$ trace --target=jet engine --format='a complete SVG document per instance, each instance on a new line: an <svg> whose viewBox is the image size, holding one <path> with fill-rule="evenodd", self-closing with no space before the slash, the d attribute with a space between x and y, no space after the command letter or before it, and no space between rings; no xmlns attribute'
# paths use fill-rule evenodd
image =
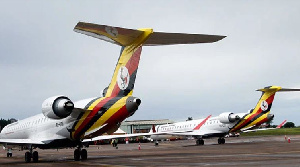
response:
<svg viewBox="0 0 300 167"><path fill-rule="evenodd" d="M42 113L47 117L53 119L60 119L65 118L71 114L74 108L74 104L68 97L64 96L56 96L46 99L42 104Z"/></svg>
<svg viewBox="0 0 300 167"><path fill-rule="evenodd" d="M128 97L128 99L126 101L126 108L127 110L130 114L128 117L132 116L138 108L141 103L141 100L138 98L134 97L130 96L132 97Z"/></svg>
<svg viewBox="0 0 300 167"><path fill-rule="evenodd" d="M236 114L228 112L224 113L223 113L219 115L219 119L221 123L227 124L232 123L240 119L240 117Z"/></svg>

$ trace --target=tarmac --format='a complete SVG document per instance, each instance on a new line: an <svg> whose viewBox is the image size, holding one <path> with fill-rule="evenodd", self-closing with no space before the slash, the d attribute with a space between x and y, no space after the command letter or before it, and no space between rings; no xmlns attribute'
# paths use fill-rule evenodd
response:
<svg viewBox="0 0 300 167"><path fill-rule="evenodd" d="M217 138L205 139L205 145L199 146L195 146L195 140L188 140L168 141L160 142L158 147L152 143L140 143L140 151L138 143L119 144L117 149L109 145L92 145L87 149L88 153L88 159L84 161L73 161L73 153L74 149L44 150L37 149L40 157L38 163L25 163L24 158L25 151L13 150L13 157L9 158L6 157L6 151L1 149L0 154L0 166L41 166L45 167L52 166L58 167L91 166L210 166L249 166L253 167L260 166L270 166L274 167L291 166L300 167L300 135L287 136L290 137L290 144L285 138L285 136L273 136L251 137L238 137L226 138L226 143L221 145L217 144Z"/></svg>

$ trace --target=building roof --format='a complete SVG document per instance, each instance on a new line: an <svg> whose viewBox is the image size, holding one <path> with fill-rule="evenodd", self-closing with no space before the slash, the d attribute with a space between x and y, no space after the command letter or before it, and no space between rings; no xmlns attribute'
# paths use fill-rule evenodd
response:
<svg viewBox="0 0 300 167"><path fill-rule="evenodd" d="M166 124L173 123L175 122L168 119L163 119L161 120L142 120L126 121L122 122L122 125L151 125Z"/></svg>

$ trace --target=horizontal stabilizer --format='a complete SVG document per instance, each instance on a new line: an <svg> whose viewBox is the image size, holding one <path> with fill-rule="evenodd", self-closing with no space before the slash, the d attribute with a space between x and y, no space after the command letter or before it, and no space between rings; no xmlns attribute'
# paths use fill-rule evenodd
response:
<svg viewBox="0 0 300 167"><path fill-rule="evenodd" d="M80 33L100 39L111 43L116 44L123 46L128 46L134 43L133 42L146 32L142 29L137 30L118 27L114 27L105 25L100 25L89 23L80 22L75 26L74 31ZM185 44L206 43L210 43L218 41L226 37L224 36L213 35L195 34L172 33L160 32L152 32L149 38L145 41L143 41L143 46L167 45L178 44ZM152 30L153 29L147 29Z"/></svg>
<svg viewBox="0 0 300 167"><path fill-rule="evenodd" d="M257 89L256 91L263 91L261 92L274 91L282 92L285 91L300 91L300 89L296 89L286 88L282 88L278 86L268 86L270 87L266 87L261 89Z"/></svg>
<svg viewBox="0 0 300 167"><path fill-rule="evenodd" d="M146 46L165 45L182 44L188 44L205 43L209 43L216 42L226 37L226 36L211 35L199 34L193 34L175 33L155 32L153 32L151 36L149 38L143 45Z"/></svg>

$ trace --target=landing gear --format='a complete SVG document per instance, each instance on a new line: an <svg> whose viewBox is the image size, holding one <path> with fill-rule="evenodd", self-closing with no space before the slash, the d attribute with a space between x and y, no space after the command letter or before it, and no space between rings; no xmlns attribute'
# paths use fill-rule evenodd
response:
<svg viewBox="0 0 300 167"><path fill-rule="evenodd" d="M197 139L196 141L196 145L204 145L204 140L200 138L201 139Z"/></svg>
<svg viewBox="0 0 300 167"><path fill-rule="evenodd" d="M74 159L75 161L79 161L80 159L80 150L79 149L75 149L74 152Z"/></svg>
<svg viewBox="0 0 300 167"><path fill-rule="evenodd" d="M82 160L86 160L87 158L87 150L86 149L82 149L81 152L81 158Z"/></svg>
<svg viewBox="0 0 300 167"><path fill-rule="evenodd" d="M38 162L39 156L38 157L38 152L36 151L33 152L32 146L31 145L29 152L28 150L25 154L25 162L27 163L31 162L31 158L33 161L34 162L36 162L34 163Z"/></svg>
<svg viewBox="0 0 300 167"><path fill-rule="evenodd" d="M81 157L81 160L86 160L87 158L87 150L85 149L81 149L82 147L82 145L79 145L77 149L74 150L74 159L75 161L79 161Z"/></svg>
<svg viewBox="0 0 300 167"><path fill-rule="evenodd" d="M38 162L39 156L38 157L38 152L36 151L34 151L32 155L33 162Z"/></svg>
<svg viewBox="0 0 300 167"><path fill-rule="evenodd" d="M29 152L26 152L25 155L25 162L27 163L31 162L31 155L33 155Z"/></svg>
<svg viewBox="0 0 300 167"><path fill-rule="evenodd" d="M225 144L225 138L219 138L218 140L218 144Z"/></svg>

